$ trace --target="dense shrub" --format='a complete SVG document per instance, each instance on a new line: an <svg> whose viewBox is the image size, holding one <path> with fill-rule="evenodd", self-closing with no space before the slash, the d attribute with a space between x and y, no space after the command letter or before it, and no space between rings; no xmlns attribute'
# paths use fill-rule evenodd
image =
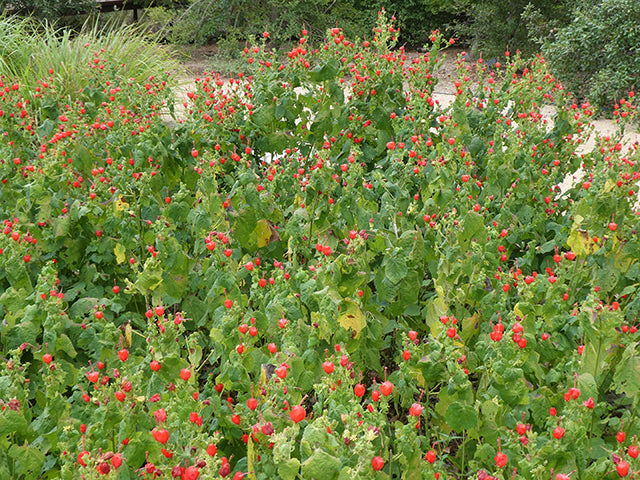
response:
<svg viewBox="0 0 640 480"><path fill-rule="evenodd" d="M640 469L637 440L640 393L638 187L638 150L624 151L619 134L597 138L598 148L576 154L590 132L591 109L567 99L541 57L529 62L503 57L489 74L480 64L459 61L454 104L444 107L433 98L442 37L434 33L429 53L411 58L395 46L397 29L382 14L370 40L351 41L335 26L318 49L309 49L305 30L281 63L263 40L243 50L245 72L226 81L212 73L198 77L180 101L184 109L174 128L166 120L174 100L164 71L140 81L127 79L128 63L110 56L99 40L87 44L90 54L79 73L89 78L86 96L71 98L59 83L64 64L52 65L38 81L0 76L0 409L0 478L242 480L436 480L441 478L613 480ZM632 97L619 108L621 123L636 112ZM580 167L585 178L559 186ZM541 112L547 102L558 108L551 118Z"/></svg>
<svg viewBox="0 0 640 480"><path fill-rule="evenodd" d="M378 11L383 8L395 16L397 25L400 31L399 44L406 44L408 48L421 47L429 43L429 38L432 31L440 29L447 38L454 35L455 24L461 22L466 16L463 2L456 0L398 0L384 1L378 0L372 3Z"/></svg>
<svg viewBox="0 0 640 480"><path fill-rule="evenodd" d="M640 86L640 10L635 0L613 0L581 2L573 12L573 18L570 24L559 30L554 38L544 41L542 50L550 65L566 87L580 99L588 99L596 105L610 110L616 100L625 96L632 88Z"/></svg>
<svg viewBox="0 0 640 480"><path fill-rule="evenodd" d="M158 8L148 11L147 21L162 29L169 40L180 43L204 43L212 41L221 42L232 50L249 38L261 35L265 29L270 32L272 45L282 45L297 38L299 27L303 25L309 30L311 40L321 40L327 30L338 23L348 37L370 37L376 13L383 8L395 16L400 33L399 41L414 47L423 46L427 41L432 30L451 28L456 17L461 15L462 9L456 1L442 2L418 0L401 1L325 0L304 1L296 0L270 0L258 3L246 0L224 1L202 0L191 0L187 7Z"/></svg>
<svg viewBox="0 0 640 480"><path fill-rule="evenodd" d="M95 0L0 0L0 11L9 11L12 13L27 15L32 15L38 18L54 21L64 15L71 15L79 13L85 13L97 9Z"/></svg>
<svg viewBox="0 0 640 480"><path fill-rule="evenodd" d="M537 15L537 27L546 31L568 23L573 1L565 0L491 0L487 1L469 0L466 6L466 20L458 23L458 31L464 41L468 42L474 55L484 54L485 59L501 55L508 50L513 52L521 51L523 55L529 56L535 53L539 47L530 37L527 24L521 18L523 12L527 9L535 11Z"/></svg>
<svg viewBox="0 0 640 480"><path fill-rule="evenodd" d="M349 36L361 36L369 33L374 23L370 18L375 18L373 4L358 0L342 0L338 1L322 0L307 1L293 0L267 0L259 3L247 0L190 0L187 5L173 8L165 8L150 13L152 19L164 21L163 30L170 41L181 43L204 43L212 41L230 40L240 42L262 35L263 31L268 30L271 35L270 40L278 46L298 37L300 27L304 25L315 39L322 38L326 29L339 23Z"/></svg>

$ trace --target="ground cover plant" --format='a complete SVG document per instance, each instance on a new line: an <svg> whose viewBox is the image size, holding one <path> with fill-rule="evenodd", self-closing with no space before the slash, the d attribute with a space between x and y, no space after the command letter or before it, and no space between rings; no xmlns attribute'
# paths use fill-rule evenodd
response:
<svg viewBox="0 0 640 480"><path fill-rule="evenodd" d="M396 29L382 12L369 39L347 39L336 26L322 45L309 46L306 31L283 60L259 42L244 49L245 73L226 80L214 74L197 77L175 122L168 122L175 98L164 70L137 80L96 41L85 46L92 54L78 74L89 83L73 97L57 81L58 64L38 79L3 76L0 93L0 216L3 222L0 238L0 475L4 478L354 479L359 478L597 479L637 477L640 381L637 323L639 311L638 146L622 146L622 136L598 137L594 151L580 149L591 132L591 105L570 102L540 56L527 65L507 51L492 69L459 60L456 100L446 108L433 99L440 51L448 42L434 31L429 52L412 59L394 45ZM633 95L619 101L615 113L622 128L636 114ZM557 107L551 119L541 113L548 104Z"/></svg>

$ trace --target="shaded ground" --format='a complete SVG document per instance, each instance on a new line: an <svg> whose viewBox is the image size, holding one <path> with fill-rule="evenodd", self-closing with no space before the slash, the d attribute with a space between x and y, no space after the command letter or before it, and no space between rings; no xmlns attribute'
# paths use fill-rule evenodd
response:
<svg viewBox="0 0 640 480"><path fill-rule="evenodd" d="M215 45L203 45L201 46L195 47L184 52L185 57L182 61L186 71L192 76L196 76L203 75L204 72L210 72L215 65L220 63L219 59L221 56L220 49ZM229 72L220 72L223 74L227 74Z"/></svg>

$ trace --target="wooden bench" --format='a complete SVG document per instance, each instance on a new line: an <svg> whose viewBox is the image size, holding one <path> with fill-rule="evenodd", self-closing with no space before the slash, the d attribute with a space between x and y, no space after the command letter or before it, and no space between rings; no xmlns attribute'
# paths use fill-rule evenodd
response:
<svg viewBox="0 0 640 480"><path fill-rule="evenodd" d="M102 12L112 12L124 10L133 10L133 17L134 21L138 21L138 9L148 7L151 2L142 0L96 0L98 5L98 9Z"/></svg>

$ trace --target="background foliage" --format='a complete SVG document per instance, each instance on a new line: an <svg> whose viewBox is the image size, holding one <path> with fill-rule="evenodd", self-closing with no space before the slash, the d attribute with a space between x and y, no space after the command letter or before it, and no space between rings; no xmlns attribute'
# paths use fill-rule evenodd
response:
<svg viewBox="0 0 640 480"><path fill-rule="evenodd" d="M270 46L283 49L296 40L301 24L308 29L312 43L322 40L326 27L339 24L349 38L370 38L376 12L383 8L395 16L399 34L399 43L412 48L422 47L433 30L439 29L447 36L457 36L460 44L469 49L473 58L495 59L506 51L519 52L527 58L542 49L554 72L578 99L587 99L600 110L610 113L615 101L633 88L638 82L638 10L632 0L582 0L578 2L549 0L450 0L366 1L358 0L268 0L261 2L242 0L161 0L139 3L154 6L148 10L143 23L171 43L190 44L218 43L223 55L232 57L245 42L259 37L267 29L270 33ZM0 7L51 21L73 22L79 28L75 15L95 10L95 2L87 0L61 1L21 0L17 2L2 0Z"/></svg>
<svg viewBox="0 0 640 480"><path fill-rule="evenodd" d="M528 57L538 52L539 46L530 39L533 24L523 21L522 16L524 12L535 11L537 23L542 35L550 35L556 28L566 25L570 20L575 1L523 0L493 0L488 2L482 1L470 1L466 7L467 16L465 21L458 23L458 31L461 36L469 41L472 54L476 56L482 53L485 58L489 58L502 55L506 51L519 52Z"/></svg>
<svg viewBox="0 0 640 480"><path fill-rule="evenodd" d="M640 30L639 26L640 16L636 2L629 0L608 0L601 2L583 2L573 9L571 21L557 31L552 39L542 39L542 51L565 86L580 98L587 98L596 105L610 111L617 100L626 96L629 90L640 85Z"/></svg>
<svg viewBox="0 0 640 480"><path fill-rule="evenodd" d="M96 10L96 2L93 0L0 0L0 11L8 10L12 13L24 15L32 15L37 18L50 21L55 21L62 16L80 14Z"/></svg>
<svg viewBox="0 0 640 480"><path fill-rule="evenodd" d="M336 26L316 49L309 48L309 32L303 31L281 62L264 36L241 52L245 73L226 80L209 73L196 79L182 101L184 113L177 115L170 73L145 74L152 46L124 60L111 55L102 37L71 45L72 60L1 77L0 114L0 347L0 477L15 478L169 478L297 479L431 479L439 477L545 479L554 474L587 480L620 478L638 470L639 339L638 151L623 148L621 132L597 139L594 151L580 149L591 133L592 109L567 97L541 56L525 62L515 54L501 57L491 72L483 64L458 61L455 102L446 108L433 99L439 53L447 41L434 32L428 52L411 58L398 48L396 27L381 13L371 39L351 40ZM632 95L615 110L621 129L636 113ZM73 64L83 86L70 92L61 80ZM547 103L557 108L550 118L541 112Z"/></svg>

